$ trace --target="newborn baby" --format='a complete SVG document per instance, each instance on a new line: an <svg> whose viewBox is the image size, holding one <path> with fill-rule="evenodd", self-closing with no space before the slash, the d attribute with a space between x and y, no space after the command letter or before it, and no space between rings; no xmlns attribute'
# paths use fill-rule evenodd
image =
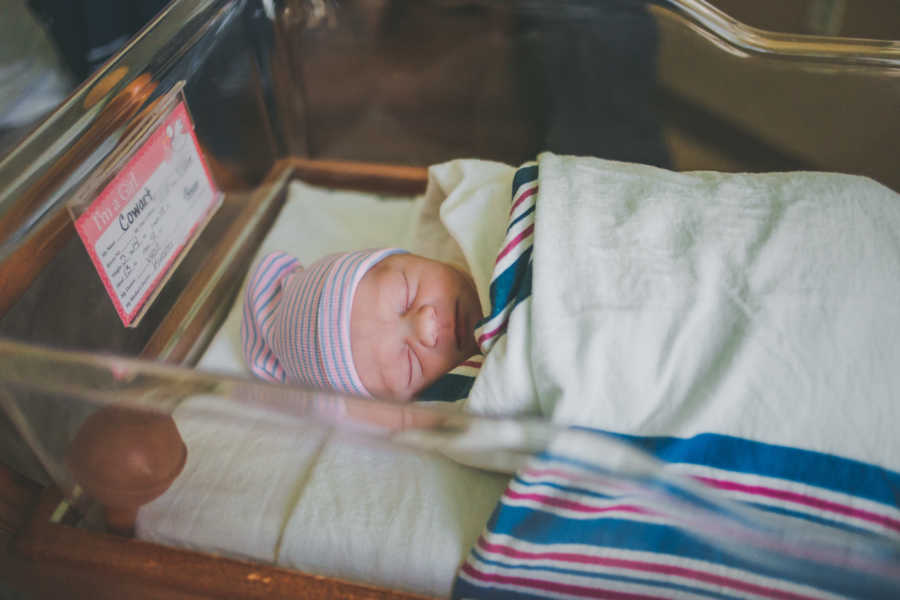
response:
<svg viewBox="0 0 900 600"><path fill-rule="evenodd" d="M265 379L281 382L294 382L351 393L407 400L478 351L473 330L483 314L472 277L451 266L397 249L378 249L331 255L314 262L305 270L296 259L280 251L264 256L251 275L245 294L241 333L244 357L253 373Z"/></svg>

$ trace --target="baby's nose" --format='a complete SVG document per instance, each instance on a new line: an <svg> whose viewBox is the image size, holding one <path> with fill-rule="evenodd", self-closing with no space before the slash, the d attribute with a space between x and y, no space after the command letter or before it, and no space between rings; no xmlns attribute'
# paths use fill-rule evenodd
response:
<svg viewBox="0 0 900 600"><path fill-rule="evenodd" d="M436 311L433 306L422 306L416 313L415 324L416 334L420 342L427 347L435 347L437 343L438 339L439 326Z"/></svg>

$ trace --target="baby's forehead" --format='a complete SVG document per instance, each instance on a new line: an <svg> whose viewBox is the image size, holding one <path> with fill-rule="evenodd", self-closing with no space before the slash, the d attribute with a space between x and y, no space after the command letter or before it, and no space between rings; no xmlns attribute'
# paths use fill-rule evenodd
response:
<svg viewBox="0 0 900 600"><path fill-rule="evenodd" d="M419 281L423 279L444 279L447 274L455 271L450 265L420 255L408 253L400 253L389 256L371 268L364 278L368 278L370 283L387 286L404 284L410 281Z"/></svg>
<svg viewBox="0 0 900 600"><path fill-rule="evenodd" d="M372 275L376 277L388 275L395 273L401 273L409 268L410 262L407 258L409 254L395 254L384 259L372 267L366 275Z"/></svg>
<svg viewBox="0 0 900 600"><path fill-rule="evenodd" d="M373 302L380 298L390 297L397 294L394 290L406 288L406 277L402 268L390 263L386 259L378 264L373 266L361 279L354 294L353 308L362 303Z"/></svg>
<svg viewBox="0 0 900 600"><path fill-rule="evenodd" d="M381 285L402 277L403 269L403 265L394 261L390 261L391 256L380 262L369 270L363 278L373 279Z"/></svg>

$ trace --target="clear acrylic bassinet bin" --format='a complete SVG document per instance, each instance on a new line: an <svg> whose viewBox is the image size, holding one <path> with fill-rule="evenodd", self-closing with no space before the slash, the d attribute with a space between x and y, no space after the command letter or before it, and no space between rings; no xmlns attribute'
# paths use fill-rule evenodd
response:
<svg viewBox="0 0 900 600"><path fill-rule="evenodd" d="M866 175L898 191L897 147L900 125L900 42L768 32L744 25L702 0L576 2L248 0L173 2L0 161L0 401L4 407L2 453L4 579L37 597L131 598L394 597L445 595L513 472L536 457L566 460L576 480L626 486L690 534L765 571L822 576L852 597L888 596L898 582L896 549L854 536L823 538L814 531L785 531L756 514L716 500L627 443L537 420L475 418L432 404L400 405L254 381L234 358L226 332L245 274L277 226L310 242L310 253L400 227L426 185L428 165L468 156L519 165L544 150L650 164L675 170L760 171L819 170ZM76 229L76 220L114 183L181 101L212 194L222 194L171 255L141 307L125 320ZM360 206L374 207L369 227L359 225ZM344 231L329 226L357 217Z"/></svg>

